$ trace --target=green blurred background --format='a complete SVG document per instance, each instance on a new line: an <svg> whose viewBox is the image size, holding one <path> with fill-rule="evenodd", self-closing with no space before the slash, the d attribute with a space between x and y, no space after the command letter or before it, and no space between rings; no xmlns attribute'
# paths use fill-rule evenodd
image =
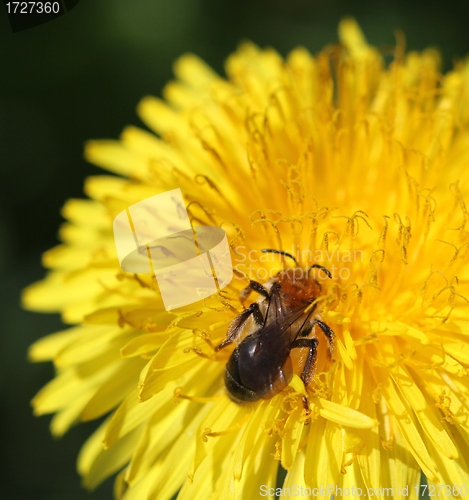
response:
<svg viewBox="0 0 469 500"><path fill-rule="evenodd" d="M29 400L54 374L50 364L30 365L26 358L27 346L41 336L62 328L59 316L23 312L19 305L20 290L45 275L40 262L40 253L57 244L56 233L61 220L59 211L66 198L81 196L84 177L103 172L82 160L83 141L93 138L116 138L126 124L140 125L134 108L142 96L149 94L159 95L163 86L172 76L171 65L178 56L188 51L196 53L222 73L224 60L242 39L249 39L262 46L271 45L284 55L299 44L316 53L324 44L337 40L336 29L339 18L351 14L359 21L369 41L378 46L394 44L394 31L399 28L405 32L409 49L419 50L431 45L442 50L445 70L451 68L453 56L469 54L469 0L418 1L270 0L81 0L75 8L61 18L33 29L12 34L4 8L0 6L0 65L2 69L0 88L0 366L1 373L0 424L1 441L0 496L6 499L107 499L112 497L112 479L108 481L90 497L81 487L75 468L76 457L81 445L97 424L89 423L74 428L61 440L53 440L48 431L50 417L32 417Z"/></svg>

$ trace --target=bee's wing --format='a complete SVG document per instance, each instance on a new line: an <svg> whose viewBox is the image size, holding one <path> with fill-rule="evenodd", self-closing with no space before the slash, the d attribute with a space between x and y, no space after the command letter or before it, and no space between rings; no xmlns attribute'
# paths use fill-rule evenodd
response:
<svg viewBox="0 0 469 500"><path fill-rule="evenodd" d="M239 354L239 359L250 359L250 363L239 363L239 377L244 385L254 391L262 397L271 395L280 392L289 382L290 374L284 374L282 370L290 352L291 339L291 326L302 317L304 311L297 311L287 315L282 311L271 308L277 304L273 303L270 307L269 314L276 314L276 318L271 321L268 325L249 336L238 346Z"/></svg>
<svg viewBox="0 0 469 500"><path fill-rule="evenodd" d="M282 300L280 292L280 286L277 282L272 285L270 290L269 301L268 307L265 315L264 328L268 327L269 325L281 320L286 317L285 307Z"/></svg>

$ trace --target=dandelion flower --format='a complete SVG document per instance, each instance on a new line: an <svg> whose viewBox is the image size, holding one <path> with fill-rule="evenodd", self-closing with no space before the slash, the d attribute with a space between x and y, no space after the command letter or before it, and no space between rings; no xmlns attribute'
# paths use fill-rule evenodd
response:
<svg viewBox="0 0 469 500"><path fill-rule="evenodd" d="M89 199L68 201L62 212L67 221L60 229L62 244L43 255L48 277L24 291L24 306L38 311L61 312L64 322L75 326L37 341L29 351L32 361L52 360L58 374L32 401L36 415L52 413L51 432L59 437L77 422L107 417L82 448L77 464L85 486L91 489L116 472L115 497L125 499L170 498L179 491L179 498L250 498L273 493L280 465L288 472L282 487L321 499L370 488L392 488L393 498L417 498L421 472L450 497L469 494L469 401L469 286L467 197L469 182L469 64L461 61L449 74L440 73L438 52L405 53L399 41L389 64L367 41L354 21L347 18L339 25L340 44L330 45L314 57L300 47L283 59L274 51L245 43L227 60L225 80L193 55L182 56L175 64L176 80L164 88L164 100L146 96L138 106L138 114L152 132L128 126L118 141L91 141L86 148L87 160L120 176L91 177L84 186ZM334 357L330 360L320 337L316 373L306 387L298 376L275 397L240 406L229 399L222 379L232 347L216 351L233 319L244 309L239 294L250 278L263 283L290 262L278 255L259 253L265 248L290 252L305 269L315 262L330 269L333 279L324 281L318 304L322 319L336 334ZM154 275L126 273L119 268L112 233L112 219L132 203L180 187L193 225L219 226L228 234L236 276L227 288L202 302L165 312ZM310 411L301 401L306 395Z"/></svg>

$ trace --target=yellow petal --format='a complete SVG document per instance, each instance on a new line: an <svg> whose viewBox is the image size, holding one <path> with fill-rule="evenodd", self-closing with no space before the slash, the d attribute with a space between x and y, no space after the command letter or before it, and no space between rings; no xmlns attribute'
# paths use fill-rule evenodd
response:
<svg viewBox="0 0 469 500"><path fill-rule="evenodd" d="M326 500L330 500L333 491L329 490L329 485L332 487L337 484L340 473L338 470L332 470L331 462L329 454L330 453L324 437L327 420L320 418L310 424L310 428L306 450L305 459L305 467L304 471L305 477L305 481L308 487L315 488L322 486L328 490L324 492L318 492L318 498Z"/></svg>
<svg viewBox="0 0 469 500"><path fill-rule="evenodd" d="M134 359L123 363L113 376L100 386L91 399L87 403L80 414L83 421L91 420L100 417L116 407L125 397L131 391L137 386L138 376L144 364L143 360L138 359Z"/></svg>
<svg viewBox="0 0 469 500"><path fill-rule="evenodd" d="M360 412L321 398L314 398L312 401L317 408L320 415L325 418L340 425L347 426L359 429L370 429L378 425L378 422L374 419L367 416Z"/></svg>
<svg viewBox="0 0 469 500"><path fill-rule="evenodd" d="M156 132L162 134L168 131L186 130L186 122L173 110L162 101L153 97L146 97L139 103L137 111L140 117L145 124Z"/></svg>
<svg viewBox="0 0 469 500"><path fill-rule="evenodd" d="M439 451L449 458L454 459L458 457L458 452L440 419L436 411L431 408L413 380L405 370L398 365L391 373L394 380L405 399L413 409L417 418L425 432L435 444Z"/></svg>
<svg viewBox="0 0 469 500"><path fill-rule="evenodd" d="M110 225L110 221L109 216L104 206L98 202L93 200L71 199L65 203L61 213L64 217L78 225L99 230L105 230L109 231Z"/></svg>
<svg viewBox="0 0 469 500"><path fill-rule="evenodd" d="M304 478L305 458L305 453L301 451L296 454L295 460L287 474L282 487L282 494L285 496L289 495L294 497L295 499L304 500L310 500L311 496L309 494L310 489L306 486Z"/></svg>
<svg viewBox="0 0 469 500"><path fill-rule="evenodd" d="M66 346L77 338L83 329L82 325L77 327L73 327L66 330L48 335L37 341L30 346L28 353L30 360L35 362L42 361L51 360Z"/></svg>
<svg viewBox="0 0 469 500"><path fill-rule="evenodd" d="M292 468L296 459L298 450L303 432L305 420L304 409L299 401L296 409L292 411L288 417L286 424L283 431L284 435L282 440L281 457L281 463L284 469L289 470Z"/></svg>
<svg viewBox="0 0 469 500"><path fill-rule="evenodd" d="M196 442L196 448L193 467L191 470L191 476L197 473L198 468L216 444L219 435L223 435L228 432L234 432L241 428L245 416L250 410L239 406L230 401L227 397L222 397L210 405L211 407L210 411L205 412L204 417L197 430L195 442Z"/></svg>
<svg viewBox="0 0 469 500"><path fill-rule="evenodd" d="M147 157L138 155L127 150L123 145L116 141L106 140L90 141L86 144L85 152L85 156L88 161L119 174L132 178L138 178L143 179L147 177L149 173L149 167L150 163Z"/></svg>
<svg viewBox="0 0 469 500"><path fill-rule="evenodd" d="M197 56L193 54L185 54L176 61L174 65L174 71L177 77L182 81L196 88L203 89L208 87L215 81L219 79L218 75L202 60Z"/></svg>
<svg viewBox="0 0 469 500"><path fill-rule="evenodd" d="M159 333L155 333L140 335L130 341L121 348L121 355L123 358L147 355L159 349L166 339L167 341L168 334L164 331Z"/></svg>
<svg viewBox="0 0 469 500"><path fill-rule="evenodd" d="M125 399L111 416L102 439L103 444L106 448L110 447L119 439L137 427L149 418L147 417L153 414L160 408L173 399L173 387L168 387L161 392L159 398L152 398L144 402L139 402L137 389L129 392Z"/></svg>
<svg viewBox="0 0 469 500"><path fill-rule="evenodd" d="M392 409L393 417L403 436L406 443L425 475L432 481L438 481L438 476L435 467L434 462L430 456L415 421L408 401L404 400L397 392L387 376L383 373L379 379L381 383L382 391L383 395L389 403L389 407ZM378 368L373 371L378 373Z"/></svg>
<svg viewBox="0 0 469 500"><path fill-rule="evenodd" d="M368 45L362 31L359 26L354 19L350 18L346 18L341 21L339 25L339 35L340 39L351 51L353 55L358 57L368 51Z"/></svg>
<svg viewBox="0 0 469 500"><path fill-rule="evenodd" d="M87 488L91 490L95 488L109 476L121 469L129 460L133 449L139 436L139 428L120 439L112 448L104 450L101 443L94 443L94 439L86 443L80 452L78 460L80 473L83 475L83 485Z"/></svg>

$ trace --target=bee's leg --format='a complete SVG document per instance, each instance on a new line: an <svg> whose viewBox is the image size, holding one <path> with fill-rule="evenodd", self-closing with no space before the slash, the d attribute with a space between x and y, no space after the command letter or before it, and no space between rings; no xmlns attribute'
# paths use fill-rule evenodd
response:
<svg viewBox="0 0 469 500"><path fill-rule="evenodd" d="M291 349L298 348L308 348L308 354L304 363L302 372L300 377L303 381L305 385L308 385L314 373L315 367L316 365L317 347L319 343L316 338L298 338L291 343Z"/></svg>
<svg viewBox="0 0 469 500"><path fill-rule="evenodd" d="M326 338L328 343L328 351L331 358L332 358L334 352L335 334L331 328L327 325L321 321L315 319L313 324L317 324L320 327Z"/></svg>
<svg viewBox="0 0 469 500"><path fill-rule="evenodd" d="M233 320L230 325L228 329L227 335L223 342L216 347L214 351L218 351L233 342L237 340L241 334L243 326L248 319L252 315L255 322L260 328L264 323L264 318L261 312L257 303L253 303Z"/></svg>
<svg viewBox="0 0 469 500"><path fill-rule="evenodd" d="M265 287L260 283L250 279L250 283L240 292L240 299L243 304L245 300L246 300L252 291L254 291L267 298L269 297L269 293Z"/></svg>
<svg viewBox="0 0 469 500"><path fill-rule="evenodd" d="M300 377L306 386L308 385L315 371L316 363L318 340L315 338L307 338L301 337L294 340L291 345L291 348L308 349L308 354L304 363ZM305 424L307 426L310 422L310 416L311 412L308 397L303 394L302 400L306 415ZM308 335L311 331L311 327L301 332L301 335Z"/></svg>

